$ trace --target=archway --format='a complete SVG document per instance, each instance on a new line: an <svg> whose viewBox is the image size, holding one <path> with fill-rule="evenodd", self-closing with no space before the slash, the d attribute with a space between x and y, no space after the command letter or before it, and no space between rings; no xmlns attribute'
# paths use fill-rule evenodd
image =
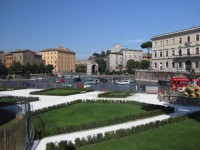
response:
<svg viewBox="0 0 200 150"><path fill-rule="evenodd" d="M192 67L192 62L189 60L188 59L185 63L185 67L186 71L191 71Z"/></svg>
<svg viewBox="0 0 200 150"><path fill-rule="evenodd" d="M94 64L91 66L92 74L92 75L96 75L97 73L97 68L96 64Z"/></svg>

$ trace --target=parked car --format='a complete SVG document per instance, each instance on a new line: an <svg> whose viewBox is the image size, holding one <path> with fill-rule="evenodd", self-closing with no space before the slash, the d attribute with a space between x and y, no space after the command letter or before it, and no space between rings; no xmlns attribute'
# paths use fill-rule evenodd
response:
<svg viewBox="0 0 200 150"><path fill-rule="evenodd" d="M158 84L161 85L166 86L170 85L170 81L165 79L160 80L162 79L158 80Z"/></svg>
<svg viewBox="0 0 200 150"><path fill-rule="evenodd" d="M32 85L32 87L36 85L35 84L30 82L25 82L24 81L23 86L31 87Z"/></svg>
<svg viewBox="0 0 200 150"><path fill-rule="evenodd" d="M74 82L80 82L81 80L81 78L77 77L79 78L74 78Z"/></svg>
<svg viewBox="0 0 200 150"><path fill-rule="evenodd" d="M62 86L63 88L72 87L73 87L73 85L68 83L63 83Z"/></svg>
<svg viewBox="0 0 200 150"><path fill-rule="evenodd" d="M84 88L91 88L91 84L85 83L84 84Z"/></svg>
<svg viewBox="0 0 200 150"><path fill-rule="evenodd" d="M128 80L120 80L116 83L119 84L123 85L127 85L131 82Z"/></svg>
<svg viewBox="0 0 200 150"><path fill-rule="evenodd" d="M37 77L37 80L43 80L43 78L41 77Z"/></svg>
<svg viewBox="0 0 200 150"><path fill-rule="evenodd" d="M38 79L35 77L33 77L28 80L32 81L36 81Z"/></svg>

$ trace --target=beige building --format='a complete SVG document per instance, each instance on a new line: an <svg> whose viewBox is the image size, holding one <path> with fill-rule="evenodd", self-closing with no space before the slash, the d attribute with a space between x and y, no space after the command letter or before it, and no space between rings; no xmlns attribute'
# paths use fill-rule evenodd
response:
<svg viewBox="0 0 200 150"><path fill-rule="evenodd" d="M30 50L15 50L17 51L9 52L13 54L13 61L18 62L20 62L22 66L23 65L24 65L28 63L32 65L35 64L38 66L45 63L44 60L43 61L41 55L35 54L37 53Z"/></svg>
<svg viewBox="0 0 200 150"><path fill-rule="evenodd" d="M72 51L67 48L59 47L55 48L50 48L40 51L40 55L42 55L42 59L45 60L45 65L51 64L52 66L53 64L54 69L53 71L54 73L63 74L70 72L75 72L75 52Z"/></svg>
<svg viewBox="0 0 200 150"><path fill-rule="evenodd" d="M0 51L0 63L4 64L5 62L5 55L3 51Z"/></svg>
<svg viewBox="0 0 200 150"><path fill-rule="evenodd" d="M133 59L131 60L139 61L143 59L143 51L141 50L129 49L121 47L121 45L119 44L115 44L117 45L114 45L111 49L110 55L109 53L107 60L108 60L108 66L107 66L110 71L115 70L117 71L120 70L120 65L122 68L122 70L126 68L127 62L127 61Z"/></svg>
<svg viewBox="0 0 200 150"><path fill-rule="evenodd" d="M200 51L199 53L200 46L200 42L199 38L200 34L200 27L195 27L187 29L173 32L160 35L152 37L152 69L157 70L163 70L171 71L184 70L189 71L193 68L196 72L200 72Z"/></svg>
<svg viewBox="0 0 200 150"><path fill-rule="evenodd" d="M4 54L5 56L4 62L6 67L9 68L11 65L12 67L13 62L20 62L22 66L23 65L26 65L28 63L32 65L35 64L39 66L40 65L46 63L42 59L41 55L35 54L37 53L30 50L17 50L15 51L14 51Z"/></svg>

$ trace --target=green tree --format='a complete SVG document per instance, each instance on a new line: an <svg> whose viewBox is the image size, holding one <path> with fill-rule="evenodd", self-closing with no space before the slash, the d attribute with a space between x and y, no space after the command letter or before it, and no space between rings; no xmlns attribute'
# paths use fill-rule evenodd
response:
<svg viewBox="0 0 200 150"><path fill-rule="evenodd" d="M12 65L13 66L10 66L8 70L9 74L22 74L23 68L23 67L20 62L16 62L14 61Z"/></svg>
<svg viewBox="0 0 200 150"><path fill-rule="evenodd" d="M141 44L141 48L144 48L142 49L146 48L148 52L148 59L150 56L150 52L149 51L151 50L152 46L152 42L150 41L146 41L148 42L145 42Z"/></svg>
<svg viewBox="0 0 200 150"><path fill-rule="evenodd" d="M85 73L86 73L87 69L87 65L79 64L81 65L76 65L76 72Z"/></svg>
<svg viewBox="0 0 200 150"><path fill-rule="evenodd" d="M100 74L104 73L106 70L106 66L107 62L101 57L98 57L96 60L97 65L98 63L98 70Z"/></svg>
<svg viewBox="0 0 200 150"><path fill-rule="evenodd" d="M105 51L102 50L101 53L101 57L105 57L106 56Z"/></svg>
<svg viewBox="0 0 200 150"><path fill-rule="evenodd" d="M148 69L150 66L150 62L146 60L142 60L141 63L141 69Z"/></svg>
<svg viewBox="0 0 200 150"><path fill-rule="evenodd" d="M128 60L127 63L127 67L126 65L127 69L127 72L130 74L134 73L134 69L135 61L131 59L132 60Z"/></svg>
<svg viewBox="0 0 200 150"><path fill-rule="evenodd" d="M45 66L45 73L52 74L54 68L53 65L48 64L48 65Z"/></svg>
<svg viewBox="0 0 200 150"><path fill-rule="evenodd" d="M109 55L111 51L109 50L106 51L106 56L108 56Z"/></svg>
<svg viewBox="0 0 200 150"><path fill-rule="evenodd" d="M5 65L0 62L0 76L4 75L2 76L4 76L8 74L8 70L5 66Z"/></svg>

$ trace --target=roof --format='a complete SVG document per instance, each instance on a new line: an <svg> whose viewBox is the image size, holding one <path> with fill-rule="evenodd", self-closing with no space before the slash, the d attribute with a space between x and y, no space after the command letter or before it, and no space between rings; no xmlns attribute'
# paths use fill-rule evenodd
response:
<svg viewBox="0 0 200 150"><path fill-rule="evenodd" d="M24 53L29 51L33 53L37 53L31 50L27 50L29 49L25 50L16 50L9 53Z"/></svg>
<svg viewBox="0 0 200 150"><path fill-rule="evenodd" d="M168 36L172 36L180 34L182 34L193 31L194 32L200 31L200 26L195 27L191 28L175 31L176 32L171 32L159 35L154 36L150 39L152 40L156 40L155 39L164 37Z"/></svg>
<svg viewBox="0 0 200 150"><path fill-rule="evenodd" d="M143 50L138 49L134 49L122 48L121 51L129 51L142 52Z"/></svg>
<svg viewBox="0 0 200 150"><path fill-rule="evenodd" d="M50 51L48 52L55 51L66 52L70 53L74 53L74 54L76 53L70 50L71 49L60 47L56 47L58 48L49 48L39 51L42 52L46 52Z"/></svg>

